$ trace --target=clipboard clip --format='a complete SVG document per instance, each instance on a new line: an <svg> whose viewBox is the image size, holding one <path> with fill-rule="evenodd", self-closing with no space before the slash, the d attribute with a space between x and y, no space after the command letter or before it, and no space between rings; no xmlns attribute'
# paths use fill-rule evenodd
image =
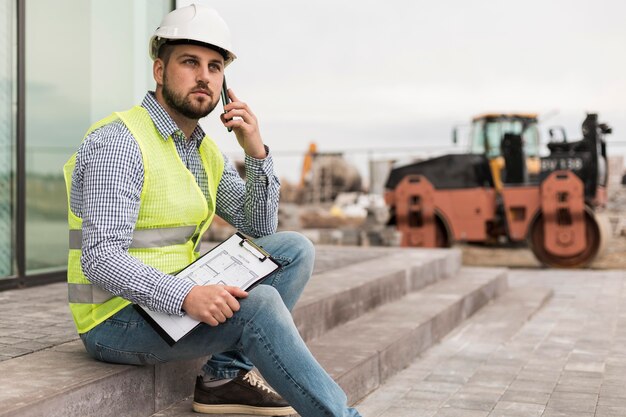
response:
<svg viewBox="0 0 626 417"><path fill-rule="evenodd" d="M245 249L256 257L262 262L266 260L270 256L267 252L257 245L245 238L243 238L239 243L240 246Z"/></svg>

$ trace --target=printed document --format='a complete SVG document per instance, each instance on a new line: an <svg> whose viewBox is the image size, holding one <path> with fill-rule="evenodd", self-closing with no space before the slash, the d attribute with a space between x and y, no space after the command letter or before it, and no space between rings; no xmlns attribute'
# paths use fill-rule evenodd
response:
<svg viewBox="0 0 626 417"><path fill-rule="evenodd" d="M247 290L277 269L279 265L269 254L239 233L236 233L178 273L176 277L180 279L186 279L198 285L213 285L218 284L238 287ZM168 343L173 344L195 328L200 322L186 315L181 317L153 311L143 307L139 307L141 313L155 328Z"/></svg>

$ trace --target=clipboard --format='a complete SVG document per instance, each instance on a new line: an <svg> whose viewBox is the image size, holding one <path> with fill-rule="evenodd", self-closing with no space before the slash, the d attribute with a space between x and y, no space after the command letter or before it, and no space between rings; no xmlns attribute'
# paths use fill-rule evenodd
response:
<svg viewBox="0 0 626 417"><path fill-rule="evenodd" d="M257 285L266 277L278 269L281 265L262 248L252 242L241 233L237 232L186 267L174 275L178 278L189 280L197 285L223 285L236 286L247 291ZM136 309L167 343L172 346L186 335L202 323L186 315L179 316L153 311L135 304Z"/></svg>

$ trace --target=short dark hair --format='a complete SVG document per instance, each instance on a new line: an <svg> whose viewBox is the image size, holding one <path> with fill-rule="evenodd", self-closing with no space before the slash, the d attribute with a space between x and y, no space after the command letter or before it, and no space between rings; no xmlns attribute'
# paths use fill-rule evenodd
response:
<svg viewBox="0 0 626 417"><path fill-rule="evenodd" d="M185 39L180 39L176 40L171 40L166 42L160 46L158 52L157 57L163 61L165 65L167 65L173 51L173 46L182 44L187 45L195 45L205 47L213 50L221 54L226 62L229 58L229 53L223 49L213 45L197 41Z"/></svg>

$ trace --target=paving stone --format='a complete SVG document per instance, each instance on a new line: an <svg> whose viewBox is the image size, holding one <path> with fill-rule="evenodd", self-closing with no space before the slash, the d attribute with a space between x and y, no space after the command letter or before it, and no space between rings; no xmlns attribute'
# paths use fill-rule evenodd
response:
<svg viewBox="0 0 626 417"><path fill-rule="evenodd" d="M555 388L555 392L573 392L594 394L598 394L600 391L601 381L578 379L579 380L571 380L563 382L559 381Z"/></svg>
<svg viewBox="0 0 626 417"><path fill-rule="evenodd" d="M550 398L550 393L537 392L529 391L520 391L508 389L502 396L500 400L504 401L520 403L528 403L541 405L545 406Z"/></svg>
<svg viewBox="0 0 626 417"><path fill-rule="evenodd" d="M569 361L565 366L564 370L571 371L597 372L603 373L605 365L604 361L594 361L590 359L585 359L578 356L576 361Z"/></svg>
<svg viewBox="0 0 626 417"><path fill-rule="evenodd" d="M544 405L520 402L499 401L489 416L492 417L498 416L507 417L540 417L543 413L545 409Z"/></svg>
<svg viewBox="0 0 626 417"><path fill-rule="evenodd" d="M617 407L626 407L626 398L613 397L599 396L598 402L598 406Z"/></svg>
<svg viewBox="0 0 626 417"><path fill-rule="evenodd" d="M598 405L596 412L595 417L622 417L626 416L626 407L618 407L606 406Z"/></svg>
<svg viewBox="0 0 626 417"><path fill-rule="evenodd" d="M407 408L397 407L393 406L395 407L390 408L385 412L378 417L433 417L437 413L437 409L423 409ZM376 417L376 416L368 414L364 414L364 417Z"/></svg>
<svg viewBox="0 0 626 417"><path fill-rule="evenodd" d="M46 341L43 343L37 341L31 340L27 340L11 345L11 347L15 348L29 350L27 351L33 352L45 349L50 347L48 342Z"/></svg>
<svg viewBox="0 0 626 417"><path fill-rule="evenodd" d="M599 396L602 397L621 398L626 399L626 384L618 384L620 385L603 383L600 389Z"/></svg>
<svg viewBox="0 0 626 417"><path fill-rule="evenodd" d="M497 403L498 402L499 396L489 398L489 396L485 395L460 395L458 394L451 397L444 405L445 407L460 408L472 410L477 410L488 411L492 410Z"/></svg>
<svg viewBox="0 0 626 417"><path fill-rule="evenodd" d="M542 417L594 417L594 412L583 412L567 411L563 411L551 409L546 409L542 415Z"/></svg>
<svg viewBox="0 0 626 417"><path fill-rule="evenodd" d="M431 409L435 410L439 409L443 402L443 401L432 398L422 398L418 399L405 396L403 398L397 399L395 403L397 407L418 410L426 410Z"/></svg>
<svg viewBox="0 0 626 417"><path fill-rule="evenodd" d="M483 393L488 396L493 395L502 395L505 390L502 386L496 386L490 387L492 386L475 385L471 383L468 383L457 392L464 393Z"/></svg>
<svg viewBox="0 0 626 417"><path fill-rule="evenodd" d="M531 367L526 367L520 371L517 375L518 379L527 380L533 379L532 380L548 382L556 384L560 379L562 374L561 371L547 370L542 370L534 369Z"/></svg>
<svg viewBox="0 0 626 417"><path fill-rule="evenodd" d="M407 385L390 387L387 383L384 387L375 391L367 397L371 400L366 404L360 404L359 411L363 416L378 417L386 411L393 407L392 404L396 404L398 400L404 396L410 389Z"/></svg>
<svg viewBox="0 0 626 417"><path fill-rule="evenodd" d="M516 378L516 374L510 371L504 372L488 372L480 370L474 374L470 381L470 383L474 385L478 385L490 387L498 387L507 386Z"/></svg>
<svg viewBox="0 0 626 417"><path fill-rule="evenodd" d="M604 373L602 372L573 371L565 370L561 373L561 380L565 380L570 378L579 379L577 378L584 379L593 379L602 380L603 376L609 370L607 369Z"/></svg>
<svg viewBox="0 0 626 417"><path fill-rule="evenodd" d="M3 336L1 337L0 338L0 345L7 346L15 345L19 343L21 343L27 341L27 339L19 338L11 336Z"/></svg>
<svg viewBox="0 0 626 417"><path fill-rule="evenodd" d="M403 394L404 398L411 399L427 399L434 400L442 404L446 402L450 398L452 394L448 392L444 392L422 391L413 388Z"/></svg>
<svg viewBox="0 0 626 417"><path fill-rule="evenodd" d="M539 380L521 379L515 379L508 388L512 390L525 391L548 393L553 391L556 384L552 382Z"/></svg>
<svg viewBox="0 0 626 417"><path fill-rule="evenodd" d="M458 408L440 408L434 416L435 417L487 417L490 413L487 411L473 410Z"/></svg>
<svg viewBox="0 0 626 417"><path fill-rule="evenodd" d="M422 391L439 393L440 392L449 393L451 394L458 391L463 385L458 383L451 383L435 381L425 381L416 383L413 387L413 390L417 390Z"/></svg>
<svg viewBox="0 0 626 417"><path fill-rule="evenodd" d="M445 373L431 373L426 379L426 381L433 382L439 382L455 384L460 386L469 381L470 376L459 373Z"/></svg>
<svg viewBox="0 0 626 417"><path fill-rule="evenodd" d="M598 401L598 395L583 393L559 392L554 392L549 399L546 409L551 409L561 411L586 412L594 412Z"/></svg>
<svg viewBox="0 0 626 417"><path fill-rule="evenodd" d="M8 346L0 346L0 353L4 356L19 357L33 352L33 350L29 349L15 347L6 345Z"/></svg>

